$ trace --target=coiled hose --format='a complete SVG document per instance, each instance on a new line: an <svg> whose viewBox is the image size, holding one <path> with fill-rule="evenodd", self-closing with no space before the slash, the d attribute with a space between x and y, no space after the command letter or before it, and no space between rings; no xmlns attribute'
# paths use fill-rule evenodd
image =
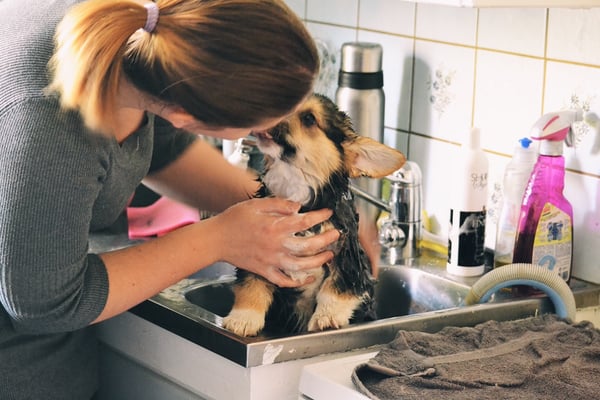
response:
<svg viewBox="0 0 600 400"><path fill-rule="evenodd" d="M575 321L576 309L575 298L569 286L557 273L542 267L536 265L524 263L515 263L495 269L486 274L474 284L465 299L465 305L471 305L487 302L494 293L501 289L513 286L520 285L531 286L544 292L552 300L557 316Z"/></svg>

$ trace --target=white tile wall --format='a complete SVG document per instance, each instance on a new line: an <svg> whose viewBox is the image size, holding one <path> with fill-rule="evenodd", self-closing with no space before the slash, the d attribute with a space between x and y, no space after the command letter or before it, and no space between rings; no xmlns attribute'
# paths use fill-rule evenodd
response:
<svg viewBox="0 0 600 400"><path fill-rule="evenodd" d="M358 0L329 0L325 1L319 0L307 0L307 19L317 21L329 23L356 27L358 22Z"/></svg>
<svg viewBox="0 0 600 400"><path fill-rule="evenodd" d="M488 48L510 52L532 55L540 57L544 56L545 44L545 31L547 10L538 8L501 8L487 9L488 8L479 10L478 45L483 48Z"/></svg>
<svg viewBox="0 0 600 400"><path fill-rule="evenodd" d="M477 20L477 11L473 9L425 4L418 4L417 9L416 36L421 38L467 45L474 45L476 40Z"/></svg>
<svg viewBox="0 0 600 400"><path fill-rule="evenodd" d="M368 29L400 35L414 35L416 4L399 1L391 2L388 0L374 0L364 1L360 1L359 12L359 27L363 29Z"/></svg>
<svg viewBox="0 0 600 400"><path fill-rule="evenodd" d="M549 15L548 34L547 45L548 49L547 56L552 59L557 59L589 64L596 66L600 65L600 42L598 39L600 36L600 8L582 10L574 9L550 9Z"/></svg>
<svg viewBox="0 0 600 400"><path fill-rule="evenodd" d="M494 186L500 185L504 169L517 139L528 135L533 124L543 113L560 110L576 105L600 114L600 9L552 9L538 8L520 9L502 8L476 9L417 4L409 1L390 0L288 0L295 10L304 13L311 33L338 48L343 42L351 40L378 41L384 46L384 74L386 98L385 142L399 148L420 165L424 175L424 208L436 220L441 234L447 230L448 196L452 189L449 165L461 139L472 124L482 128L482 142L490 160L490 204L494 193ZM573 205L575 215L574 276L600 283L600 134L594 130L587 130L576 149L565 149L568 169L565 193ZM493 246L493 231L485 243Z"/></svg>
<svg viewBox="0 0 600 400"><path fill-rule="evenodd" d="M469 131L472 121L475 56L475 50L472 48L428 41L417 40L414 55L414 75L413 88L414 92L412 112L411 131L450 141L458 142L461 135Z"/></svg>
<svg viewBox="0 0 600 400"><path fill-rule="evenodd" d="M476 83L476 93L474 103L474 124L482 129L482 146L487 149L492 149L507 154L512 153L515 141L524 136L528 136L530 128L542 111L542 96L527 96L528 93L541 93L543 88L544 64L542 60L533 58L484 50L479 50L477 58Z"/></svg>

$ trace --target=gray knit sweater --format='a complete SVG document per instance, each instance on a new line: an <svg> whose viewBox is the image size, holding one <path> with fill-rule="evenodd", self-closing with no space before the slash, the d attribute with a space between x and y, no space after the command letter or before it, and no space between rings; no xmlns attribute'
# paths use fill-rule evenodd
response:
<svg viewBox="0 0 600 400"><path fill-rule="evenodd" d="M148 116L147 123L120 145L116 141L85 130L77 114L60 112L57 99L42 95L48 83L46 66L53 49L53 35L55 27L67 8L78 0L1 0L0 5L0 399L88 400L97 389L96 343L91 329L83 329L100 314L105 304L108 291L107 271L100 258L88 252L88 234L112 224L122 212L128 200L153 163L153 168L159 168L175 158L193 139L192 135L176 132L165 122Z"/></svg>

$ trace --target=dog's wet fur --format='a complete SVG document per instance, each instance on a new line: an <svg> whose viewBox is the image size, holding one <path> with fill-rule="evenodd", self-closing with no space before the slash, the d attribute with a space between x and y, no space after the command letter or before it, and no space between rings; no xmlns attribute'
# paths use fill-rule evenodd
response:
<svg viewBox="0 0 600 400"><path fill-rule="evenodd" d="M325 208L333 209L334 213L328 221L298 235L308 236L333 228L341 232L340 238L333 249L335 256L331 261L316 269L293 278L303 281L309 273L316 278L314 282L295 288L280 288L259 276L239 269L234 289L235 301L232 309L222 322L225 328L241 336L255 336L265 328L271 332L291 333L341 328L355 321L362 321L375 318L373 307L374 282L369 261L359 242L358 233L358 217L349 188L349 178L364 176L381 178L400 168L405 162L405 156L398 151L354 132L350 118L325 96L315 94L310 97L294 114L266 132L255 133L259 147L265 158L265 171L261 178L262 186L256 197L276 196L302 203L301 212Z"/></svg>

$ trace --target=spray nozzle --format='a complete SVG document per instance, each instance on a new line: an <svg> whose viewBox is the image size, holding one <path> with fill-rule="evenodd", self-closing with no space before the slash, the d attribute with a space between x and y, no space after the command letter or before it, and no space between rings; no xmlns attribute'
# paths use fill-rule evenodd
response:
<svg viewBox="0 0 600 400"><path fill-rule="evenodd" d="M573 123L583 120L583 112L580 108L579 110L569 110L558 112L549 113L544 115L534 124L531 138L535 140L552 141L562 141L566 139Z"/></svg>
<svg viewBox="0 0 600 400"><path fill-rule="evenodd" d="M532 129L532 139L541 141L540 154L554 156L561 155L563 150L563 142L569 141L572 126L575 122L582 121L584 117L582 108L575 110L568 110L544 114L534 125Z"/></svg>
<svg viewBox="0 0 600 400"><path fill-rule="evenodd" d="M582 129L581 125L586 125L600 131L600 117L596 114L592 112L585 112L582 108L544 114L535 124L532 129L532 139L541 141L542 145L540 152L545 154L544 148L549 152L553 154L562 154L562 142L571 147L575 145L587 131L589 129ZM550 144L555 142L555 146ZM549 147L553 147L552 151Z"/></svg>

